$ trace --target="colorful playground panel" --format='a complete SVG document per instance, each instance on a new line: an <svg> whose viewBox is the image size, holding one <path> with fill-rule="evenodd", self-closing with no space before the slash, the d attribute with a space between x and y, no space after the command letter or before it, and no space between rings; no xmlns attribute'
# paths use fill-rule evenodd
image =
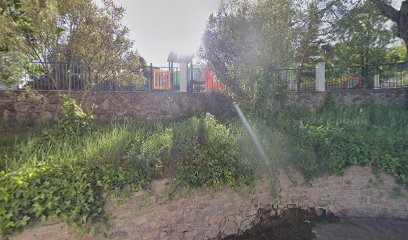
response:
<svg viewBox="0 0 408 240"><path fill-rule="evenodd" d="M171 83L170 72L165 70L154 69L154 70L153 89L158 90L171 90Z"/></svg>
<svg viewBox="0 0 408 240"><path fill-rule="evenodd" d="M153 90L172 90L172 85L176 87L180 85L180 71L175 71L171 72L167 70L154 69L153 80ZM193 70L193 78L195 82L200 82L201 87L204 87L203 92L209 92L218 90L222 89L222 85L214 81L213 76L212 69L209 67L200 69L198 68ZM191 79L191 74L192 73L188 72L188 79ZM170 83L173 79L173 84ZM173 75L172 77L171 79L171 75Z"/></svg>

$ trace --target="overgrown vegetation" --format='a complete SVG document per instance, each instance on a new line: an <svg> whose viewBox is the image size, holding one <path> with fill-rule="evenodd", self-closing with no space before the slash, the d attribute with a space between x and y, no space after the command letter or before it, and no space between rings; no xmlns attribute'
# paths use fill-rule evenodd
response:
<svg viewBox="0 0 408 240"><path fill-rule="evenodd" d="M372 166L382 170L396 177L398 181L404 185L408 185L408 108L401 106L381 106L373 103L362 106L335 106L329 97L322 109L316 112L311 112L304 109L292 109L279 113L274 122L278 129L285 137L285 161L291 164L301 171L308 178L317 177L322 175L339 174L348 167L355 165Z"/></svg>
<svg viewBox="0 0 408 240"><path fill-rule="evenodd" d="M49 130L39 130L20 139L3 148L0 154L0 235L9 234L33 221L59 218L68 222L74 227L81 226L87 222L98 220L103 216L104 194L115 195L127 189L136 190L149 186L151 179L166 176L173 177L177 187L218 186L224 184L236 185L240 183L249 183L253 181L255 172L248 160L240 156L239 144L243 136L237 128L233 131L229 128L217 122L214 117L208 114L204 117L191 119L165 127L160 124L135 126L130 124L113 125L107 128L95 129L91 117L83 112L71 99L67 98L62 108L63 118Z"/></svg>
<svg viewBox="0 0 408 240"><path fill-rule="evenodd" d="M63 115L58 123L47 130L41 129L25 135L17 134L14 138L6 137L1 138L0 159L0 235L9 234L34 221L59 218L68 222L76 228L90 221L97 221L104 217L103 207L107 196L116 196L126 190L136 191L149 186L152 179L165 177L174 179L175 191L179 188L212 187L227 184L234 186L241 184L251 184L260 172L270 172L278 164L292 166L301 171L307 179L324 175L339 174L347 168L355 165L372 166L396 177L401 184L408 186L408 111L407 107L381 106L371 103L364 106L336 106L329 96L321 109L315 112L297 108L286 108L273 115L254 113L251 123L270 160L269 162L259 161L250 138L246 137L240 125L233 121L226 125L218 123L210 113L202 117L195 117L180 123L174 123L164 126L160 123L145 125L120 124L98 129L93 123L92 117L84 113L72 99L66 98L61 111Z"/></svg>

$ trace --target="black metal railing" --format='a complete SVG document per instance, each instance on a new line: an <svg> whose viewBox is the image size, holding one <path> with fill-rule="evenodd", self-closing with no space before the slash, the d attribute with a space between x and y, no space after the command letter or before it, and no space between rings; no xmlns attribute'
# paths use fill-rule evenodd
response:
<svg viewBox="0 0 408 240"><path fill-rule="evenodd" d="M278 83L284 86L289 91L314 91L316 88L315 80L316 78L316 70L313 68L288 68L286 69L282 69L274 70L272 74L269 74L269 78L271 78L274 84Z"/></svg>
<svg viewBox="0 0 408 240"><path fill-rule="evenodd" d="M37 63L31 63L26 67L28 75L25 79L25 82L22 83L23 86L28 86L35 90L44 90L48 91L53 90L68 90L77 91L85 89L86 77L83 68L77 64L73 63L69 64L63 63Z"/></svg>
<svg viewBox="0 0 408 240"><path fill-rule="evenodd" d="M83 91L87 90L94 91L179 91L181 78L183 74L187 77L187 92L202 92L202 93L218 91L224 88L218 81L211 68L207 67L190 66L186 73L181 73L181 69L176 66L170 65L166 67L145 66L138 70L142 72L144 79L139 79L139 82L124 82L113 74L109 77L99 78L97 74L88 72L86 67L79 64L71 63L30 63L26 68L26 76L19 86L27 86L35 90L44 91ZM389 65L343 66L326 66L325 73L325 87L326 91L353 89L373 89L396 88L408 88L408 62L396 64ZM271 79L270 84L274 84L278 82L289 91L316 91L316 68L304 68L294 68L280 69L263 73Z"/></svg>
<svg viewBox="0 0 408 240"><path fill-rule="evenodd" d="M65 63L36 63L32 63L26 67L27 73L24 82L19 85L25 87L29 87L34 90L43 91L141 91L180 91L181 72L180 67L171 65L167 67L145 66L138 70L142 72L140 82L124 82L118 76L112 75L108 77L101 78L97 73L90 74L84 66L73 63L69 64ZM203 93L221 90L222 86L217 81L210 67L196 67L189 67L186 73L182 73L186 76L188 92L203 92Z"/></svg>
<svg viewBox="0 0 408 240"><path fill-rule="evenodd" d="M405 63L384 65L349 66L343 67L345 66L326 67L326 90L329 91L333 90L356 89L373 89L396 88L403 88L408 87L408 62Z"/></svg>
<svg viewBox="0 0 408 240"><path fill-rule="evenodd" d="M41 91L86 91L84 90L93 91L145 91L145 86L136 81L125 81L121 79L114 73L104 72L103 77L99 74L93 71L87 71L86 67L82 65L74 63L50 63L34 62L36 63L31 63L25 67L26 71L26 76L20 86L25 87L29 87L34 90Z"/></svg>

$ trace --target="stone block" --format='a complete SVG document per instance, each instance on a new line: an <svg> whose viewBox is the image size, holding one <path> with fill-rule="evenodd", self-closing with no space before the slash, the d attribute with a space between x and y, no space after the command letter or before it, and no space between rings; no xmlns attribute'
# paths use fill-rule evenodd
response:
<svg viewBox="0 0 408 240"><path fill-rule="evenodd" d="M223 227L222 233L226 236L237 235L239 231L239 227L234 217L230 216L231 217L227 217L224 228Z"/></svg>
<svg viewBox="0 0 408 240"><path fill-rule="evenodd" d="M129 236L127 232L125 231L116 231L114 232L110 235L110 239L113 240L125 240L129 238Z"/></svg>

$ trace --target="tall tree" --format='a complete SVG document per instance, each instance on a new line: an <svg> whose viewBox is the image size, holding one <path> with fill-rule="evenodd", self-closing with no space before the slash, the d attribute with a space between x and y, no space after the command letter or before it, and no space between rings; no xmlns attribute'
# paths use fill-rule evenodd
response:
<svg viewBox="0 0 408 240"><path fill-rule="evenodd" d="M217 13L210 16L206 30L203 36L203 49L201 55L205 59L212 65L219 79L230 91L237 99L243 102L253 102L255 98L257 78L260 72L276 69L283 66L292 58L294 50L293 47L294 38L293 21L295 15L290 1L284 0L259 0L254 2L242 1L231 1L223 4Z"/></svg>
<svg viewBox="0 0 408 240"><path fill-rule="evenodd" d="M123 8L114 4L112 0L104 0L102 8L98 6L91 0L20 0L12 0L19 3L17 11L10 0L1 0L9 3L1 5L6 7L0 9L1 17L8 19L6 26L0 27L0 31L7 31L19 41L7 42L0 38L0 46L5 46L0 52L4 55L18 54L26 57L26 61L36 61L42 64L42 70L47 73L52 71L52 66L48 63L61 62L80 65L81 73L86 75L86 88L93 88L98 81L111 81L135 85L144 83L144 79L140 71L139 54L132 50L133 43L128 37L128 29L121 23L124 12ZM19 18L12 17L15 11Z"/></svg>
<svg viewBox="0 0 408 240"><path fill-rule="evenodd" d="M313 1L311 2L301 2L300 6L296 10L298 16L297 25L295 28L298 32L298 39L296 49L295 60L297 64L301 67L306 66L313 66L316 61L315 57L320 55L320 46L323 42L321 34L320 27L321 22L319 18L317 2Z"/></svg>
<svg viewBox="0 0 408 240"><path fill-rule="evenodd" d="M335 23L337 21L349 16L348 12L353 11L354 8L358 8L362 5L367 5L367 2L372 3L376 11L372 11L376 14L384 17L392 22L396 25L396 31L393 35L402 39L405 43L406 48L408 48L408 0L396 1L396 0L319 0L319 7L320 5L319 13L321 18L326 20L328 26ZM401 4L399 9L394 8L393 5L397 5L400 1ZM392 1L396 2L396 4L392 4Z"/></svg>
<svg viewBox="0 0 408 240"><path fill-rule="evenodd" d="M408 49L408 0L404 0L401 2L400 9L398 10L393 7L388 1L382 0L369 0L374 3L377 8L382 15L391 20L397 25L397 36L401 38L405 41L406 48Z"/></svg>
<svg viewBox="0 0 408 240"><path fill-rule="evenodd" d="M381 64L384 60L386 50L388 45L394 41L392 30L383 22L387 22L384 16L379 15L374 5L370 2L364 2L363 4L355 7L349 11L342 13L343 17L338 20L332 27L329 36L331 41L334 42L334 52L337 62L341 64L354 65L372 65Z"/></svg>

